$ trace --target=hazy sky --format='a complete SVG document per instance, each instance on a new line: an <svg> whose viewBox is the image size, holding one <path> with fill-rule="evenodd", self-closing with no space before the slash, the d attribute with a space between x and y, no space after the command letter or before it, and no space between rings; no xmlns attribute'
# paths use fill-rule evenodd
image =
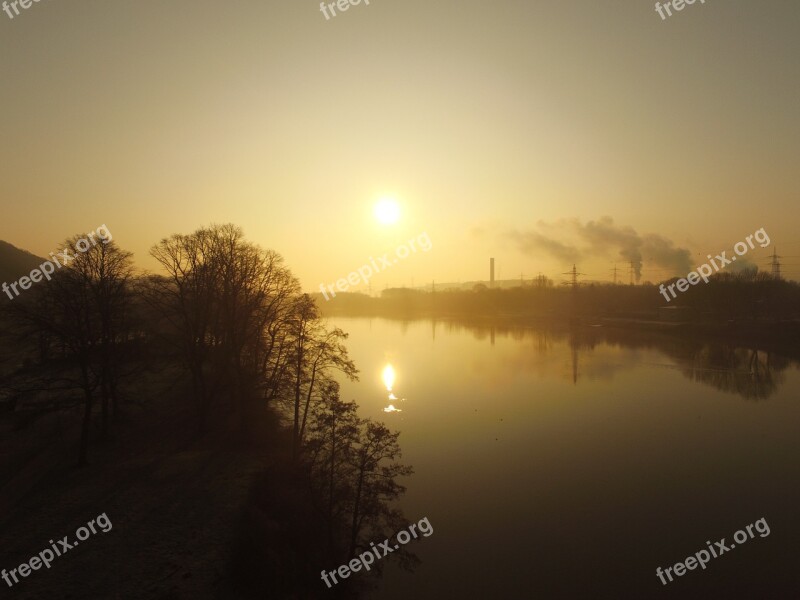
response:
<svg viewBox="0 0 800 600"><path fill-rule="evenodd" d="M800 142L800 4L795 0L706 0L662 21L650 1L474 1L370 0L326 22L315 0L254 1L150 0L41 1L11 20L0 11L0 181L0 238L43 256L65 237L105 224L144 269L156 266L146 252L161 237L215 222L239 223L251 240L282 253L307 290L335 280L413 236L427 231L434 248L412 256L373 278L373 286L487 278L488 256L495 256L501 278L561 273L572 265L546 251L522 247L533 233L576 243L575 231L609 216L616 227L632 227L639 235L658 234L689 250L696 265L764 226L794 278L800 274L800 244L797 240ZM400 225L376 224L371 207L383 194L395 195L404 212ZM579 269L596 279L608 278L618 254L612 248L602 255L581 258ZM747 257L764 267L771 247ZM649 270L645 255L644 279L669 273Z"/></svg>

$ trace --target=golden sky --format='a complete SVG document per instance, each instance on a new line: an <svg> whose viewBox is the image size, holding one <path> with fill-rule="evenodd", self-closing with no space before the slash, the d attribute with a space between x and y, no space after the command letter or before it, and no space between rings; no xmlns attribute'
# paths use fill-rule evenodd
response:
<svg viewBox="0 0 800 600"><path fill-rule="evenodd" d="M800 214L797 163L800 152L800 4L792 0L706 0L662 21L651 2L370 0L326 22L315 0L212 2L208 0L58 2L43 0L12 19L0 12L0 154L1 239L44 256L66 237L105 224L145 270L156 267L146 252L161 237L216 222L239 223L251 240L281 252L308 291L333 281L424 231L434 245L373 278L373 286L487 278L489 256L496 257L500 278L533 277L540 271L558 278L572 265L547 252L524 251L520 239L534 231L569 242L576 229L609 216L618 228L632 227L638 235L657 234L690 251L696 265L764 226L792 276L800 276L800 245L794 235ZM613 250L601 256L582 256L579 268L593 279L607 279L618 256ZM396 198L403 212L397 225L380 225L373 216L373 205L385 194ZM755 251L747 258L764 267L772 247ZM649 269L646 255L643 278L654 280L669 273Z"/></svg>

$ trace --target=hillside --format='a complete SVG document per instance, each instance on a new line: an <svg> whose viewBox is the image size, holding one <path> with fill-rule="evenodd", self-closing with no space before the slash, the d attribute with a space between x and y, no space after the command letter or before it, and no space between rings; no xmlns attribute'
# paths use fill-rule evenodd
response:
<svg viewBox="0 0 800 600"><path fill-rule="evenodd" d="M24 250L18 248L7 242L0 240L0 283L5 282L10 283L15 281L43 263L46 259L38 257Z"/></svg>

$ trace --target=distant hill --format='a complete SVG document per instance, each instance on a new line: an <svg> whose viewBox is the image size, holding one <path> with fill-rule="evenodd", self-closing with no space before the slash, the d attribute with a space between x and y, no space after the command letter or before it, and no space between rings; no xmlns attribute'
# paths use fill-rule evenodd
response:
<svg viewBox="0 0 800 600"><path fill-rule="evenodd" d="M21 276L29 274L32 270L42 264L46 259L38 257L24 250L22 250L4 241L0 240L0 284L4 282L10 283L18 280Z"/></svg>

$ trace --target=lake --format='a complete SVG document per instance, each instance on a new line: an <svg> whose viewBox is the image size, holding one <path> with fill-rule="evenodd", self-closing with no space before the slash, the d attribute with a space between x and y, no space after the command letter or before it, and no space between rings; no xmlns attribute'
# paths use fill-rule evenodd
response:
<svg viewBox="0 0 800 600"><path fill-rule="evenodd" d="M606 329L552 330L446 322L335 318L331 322L349 332L348 348L362 374L359 383L342 382L342 399L356 399L364 416L375 418L402 432L403 462L415 467L400 505L409 521L428 517L435 533L409 546L424 562L413 574L390 567L370 599L510 598L624 598L795 597L800 590L795 545L800 536L800 437L799 364L763 350ZM729 547L735 532L764 518L770 533L754 537L664 585L655 574L725 538Z"/></svg>

